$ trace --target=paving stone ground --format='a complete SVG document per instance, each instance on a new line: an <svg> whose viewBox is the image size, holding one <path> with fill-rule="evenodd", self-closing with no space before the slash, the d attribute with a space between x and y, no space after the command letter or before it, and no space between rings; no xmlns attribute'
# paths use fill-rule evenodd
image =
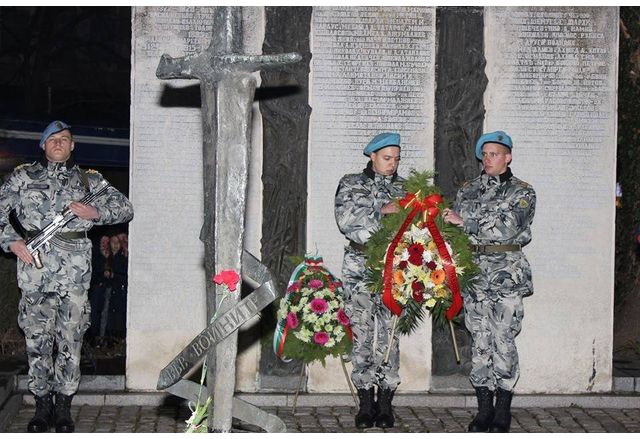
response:
<svg viewBox="0 0 640 439"><path fill-rule="evenodd" d="M533 432L537 433L574 432L588 433L607 432L640 432L640 409L588 409L577 407L563 408L513 408L512 432ZM171 433L183 431L190 412L186 406L97 406L84 405L72 407L72 414L76 423L76 432L147 432ZM294 415L289 407L262 407L267 411L277 415L284 421L289 432L359 432L353 425L353 419L356 411L354 407L298 407ZM474 413L473 409L454 408L403 407L395 407L396 426L386 432L464 432ZM27 424L35 412L35 406L23 405L14 420L10 423L6 432L25 432ZM256 431L255 427L234 423L235 429ZM374 427L364 431L377 432L383 431Z"/></svg>

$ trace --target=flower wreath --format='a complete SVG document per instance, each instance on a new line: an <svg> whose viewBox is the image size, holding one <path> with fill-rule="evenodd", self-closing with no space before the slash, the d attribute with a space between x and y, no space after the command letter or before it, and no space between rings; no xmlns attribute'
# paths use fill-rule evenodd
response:
<svg viewBox="0 0 640 439"><path fill-rule="evenodd" d="M277 314L278 322L274 333L273 348L277 356L285 361L296 359L309 363L319 360L324 365L327 354L335 357L351 353L352 335L349 318L344 311L342 295L342 283L327 270L321 257L306 257L304 262L295 268L288 284L286 297L280 301L280 306Z"/></svg>
<svg viewBox="0 0 640 439"><path fill-rule="evenodd" d="M473 261L468 239L460 228L444 222L440 213L441 207L449 205L441 196L438 188L430 184L434 172L420 172L412 170L404 185L406 197L398 202L401 208L399 212L383 216L381 228L372 235L367 244L367 281L372 292L382 293L384 304L399 318L397 328L400 333L407 334L415 330L424 317L424 309L428 310L435 324L443 325L447 320L452 321L463 306L460 291L479 270Z"/></svg>

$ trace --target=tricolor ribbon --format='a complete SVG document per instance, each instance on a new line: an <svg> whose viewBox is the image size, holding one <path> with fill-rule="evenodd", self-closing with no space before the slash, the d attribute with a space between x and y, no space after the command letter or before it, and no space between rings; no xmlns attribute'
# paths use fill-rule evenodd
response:
<svg viewBox="0 0 640 439"><path fill-rule="evenodd" d="M452 320L458 313L462 307L462 299L460 295L460 289L454 265L444 240L434 220L439 212L438 204L442 204L442 197L438 194L433 194L420 200L419 193L407 193L405 197L399 201L400 206L406 209L412 208L392 241L386 252L383 276L383 302L392 313L398 316L402 313L402 306L393 298L392 289L392 281L393 261L396 248L407 229L417 214L423 212L426 218L425 223L437 247L440 256L443 261L443 268L446 274L446 283L452 293L452 304L447 310L445 315L448 320Z"/></svg>

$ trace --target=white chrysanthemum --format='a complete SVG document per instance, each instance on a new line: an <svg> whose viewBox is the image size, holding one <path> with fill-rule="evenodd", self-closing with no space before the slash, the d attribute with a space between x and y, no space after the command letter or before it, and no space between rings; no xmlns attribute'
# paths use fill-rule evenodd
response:
<svg viewBox="0 0 640 439"><path fill-rule="evenodd" d="M330 324L326 324L324 327L325 332L332 332L334 328L334 326Z"/></svg>
<svg viewBox="0 0 640 439"><path fill-rule="evenodd" d="M427 250L425 250L422 255L423 258L425 263L427 263L433 261L433 255L431 251Z"/></svg>
<svg viewBox="0 0 640 439"><path fill-rule="evenodd" d="M328 348L335 346L336 342L334 339L331 339L325 343L324 346Z"/></svg>
<svg viewBox="0 0 640 439"><path fill-rule="evenodd" d="M318 321L318 315L313 312L309 312L308 314L305 314L304 319L307 322L314 324ZM306 307L305 310L307 309Z"/></svg>
<svg viewBox="0 0 640 439"><path fill-rule="evenodd" d="M409 257L409 254L408 249L404 249L401 255L401 260L404 261L408 261Z"/></svg>

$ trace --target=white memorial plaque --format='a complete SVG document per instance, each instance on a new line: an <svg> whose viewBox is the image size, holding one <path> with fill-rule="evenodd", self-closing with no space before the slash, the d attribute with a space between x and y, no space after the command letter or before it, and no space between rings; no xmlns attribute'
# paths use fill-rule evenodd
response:
<svg viewBox="0 0 640 439"><path fill-rule="evenodd" d="M127 388L154 390L160 370L197 334L206 326L205 281L203 261L204 248L199 236L203 221L203 164L201 110L198 104L199 81L173 80L169 81L159 80L155 75L161 55L165 53L175 57L196 54L207 48L211 40L214 7L134 7L133 30L131 136L130 192L136 215L130 226L130 257L127 332ZM255 254L259 254L260 207L261 187L261 147L253 147L248 199L246 248ZM256 346L238 356L238 388L245 391L255 390ZM259 54L262 34L261 22L251 34L261 40L245 41L253 53ZM245 18L251 21L260 20L258 8L246 8ZM254 115L254 127L261 120L256 105ZM253 135L255 144L261 145L261 134ZM184 99L187 93L192 99Z"/></svg>
<svg viewBox="0 0 640 439"><path fill-rule="evenodd" d="M489 83L485 98L486 114L485 131L504 130L512 136L514 142L512 170L516 176L532 184L537 193L537 208L533 226L533 242L524 249L533 269L534 295L526 299L523 330L518 339L522 372L517 392L557 392L564 393L606 391L611 389L615 223L616 115L618 27L618 7L531 7L513 8L491 7L485 9L485 53Z"/></svg>
<svg viewBox="0 0 640 439"><path fill-rule="evenodd" d="M307 252L321 254L329 269L340 277L345 239L338 230L334 216L334 197L339 180L344 174L361 172L367 162L362 150L376 133L393 131L401 133L402 157L399 174L407 176L410 167L421 170L433 168L435 8L417 7L314 7L312 18L311 113L308 179L309 183ZM400 391L427 390L430 377L431 340L429 325L425 324L415 335L401 340L401 375L403 382ZM347 391L346 382L336 361L328 365L335 373L328 373L319 366L310 367L309 391Z"/></svg>

